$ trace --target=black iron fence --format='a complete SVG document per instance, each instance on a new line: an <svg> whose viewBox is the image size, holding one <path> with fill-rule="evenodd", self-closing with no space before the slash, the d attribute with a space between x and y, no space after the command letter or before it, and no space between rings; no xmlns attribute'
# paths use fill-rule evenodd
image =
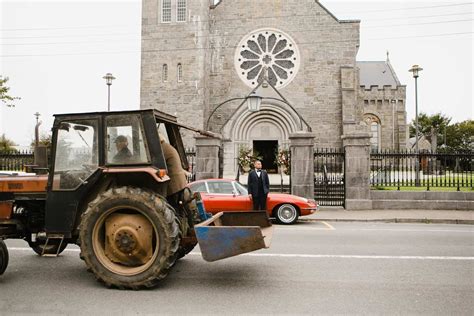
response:
<svg viewBox="0 0 474 316"><path fill-rule="evenodd" d="M189 172L188 177L188 182L190 182L195 181L195 177L196 175L195 171L196 161L196 152L195 148L186 148L185 151L188 163L188 167L189 166L187 171Z"/></svg>
<svg viewBox="0 0 474 316"><path fill-rule="evenodd" d="M33 165L34 161L34 155L32 151L0 151L0 171L27 171L25 166L29 165Z"/></svg>
<svg viewBox="0 0 474 316"><path fill-rule="evenodd" d="M320 205L327 206L344 206L345 202L345 187L344 183L345 157L344 149L334 148L327 148L323 149L315 149L314 156L314 193L315 199Z"/></svg>
<svg viewBox="0 0 474 316"><path fill-rule="evenodd" d="M377 187L395 187L399 190L404 187L426 187L428 191L432 187L456 187L458 191L462 188L467 187L472 189L474 184L474 152L452 152L448 153L444 152L432 153L428 152L418 153L411 151L402 151L398 152L388 151L371 153L370 158L371 162L370 177L371 185Z"/></svg>

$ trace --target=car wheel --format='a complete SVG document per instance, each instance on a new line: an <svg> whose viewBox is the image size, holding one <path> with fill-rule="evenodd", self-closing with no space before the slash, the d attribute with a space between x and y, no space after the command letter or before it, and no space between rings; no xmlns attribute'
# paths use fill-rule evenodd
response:
<svg viewBox="0 0 474 316"><path fill-rule="evenodd" d="M282 224L286 224L286 225L295 223L297 221L299 214L297 209L294 205L290 204L283 204L279 206L278 207L275 213L275 216L278 222Z"/></svg>

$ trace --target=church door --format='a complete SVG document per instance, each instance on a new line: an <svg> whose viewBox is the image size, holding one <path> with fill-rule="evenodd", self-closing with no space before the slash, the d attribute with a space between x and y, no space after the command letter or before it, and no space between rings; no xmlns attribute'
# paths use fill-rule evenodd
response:
<svg viewBox="0 0 474 316"><path fill-rule="evenodd" d="M268 173L278 173L278 168L275 160L278 149L278 140L254 140L253 143L253 150L254 156L258 156L262 157L262 161L263 169L266 169Z"/></svg>

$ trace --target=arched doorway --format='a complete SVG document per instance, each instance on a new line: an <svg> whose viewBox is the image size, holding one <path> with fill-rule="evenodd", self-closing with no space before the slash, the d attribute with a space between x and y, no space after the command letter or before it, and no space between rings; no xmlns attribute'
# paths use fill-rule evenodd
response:
<svg viewBox="0 0 474 316"><path fill-rule="evenodd" d="M260 112L248 112L244 106L236 112L226 123L222 131L223 136L226 141L224 144L224 176L235 176L237 169L237 159L240 146L245 146L259 152L263 159L263 166L271 172L278 172L274 161L278 148L287 147L289 144L289 135L298 130L299 123L299 119L296 113L292 112L286 105L278 101L267 102L265 99L261 105Z"/></svg>

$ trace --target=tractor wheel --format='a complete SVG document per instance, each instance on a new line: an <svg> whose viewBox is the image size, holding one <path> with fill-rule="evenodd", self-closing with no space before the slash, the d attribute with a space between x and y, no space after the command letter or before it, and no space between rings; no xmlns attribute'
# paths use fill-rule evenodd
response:
<svg viewBox="0 0 474 316"><path fill-rule="evenodd" d="M8 265L9 261L9 257L8 250L3 240L1 238L0 240L0 275L2 275L5 271Z"/></svg>
<svg viewBox="0 0 474 316"><path fill-rule="evenodd" d="M29 246L31 247L34 252L41 256L43 255L43 250L45 255L49 255L60 254L65 250L68 244L67 242L63 241L60 247L60 241L56 239L54 239L49 241L48 240L48 244L44 250L44 247L46 242L45 240L33 242L29 242Z"/></svg>
<svg viewBox="0 0 474 316"><path fill-rule="evenodd" d="M136 289L155 286L161 279L165 278L176 259L180 238L179 225L173 210L163 198L151 192L136 188L126 187L108 189L90 203L82 216L80 229L81 251L87 266L95 275L97 279L109 287L116 287L120 289Z"/></svg>

